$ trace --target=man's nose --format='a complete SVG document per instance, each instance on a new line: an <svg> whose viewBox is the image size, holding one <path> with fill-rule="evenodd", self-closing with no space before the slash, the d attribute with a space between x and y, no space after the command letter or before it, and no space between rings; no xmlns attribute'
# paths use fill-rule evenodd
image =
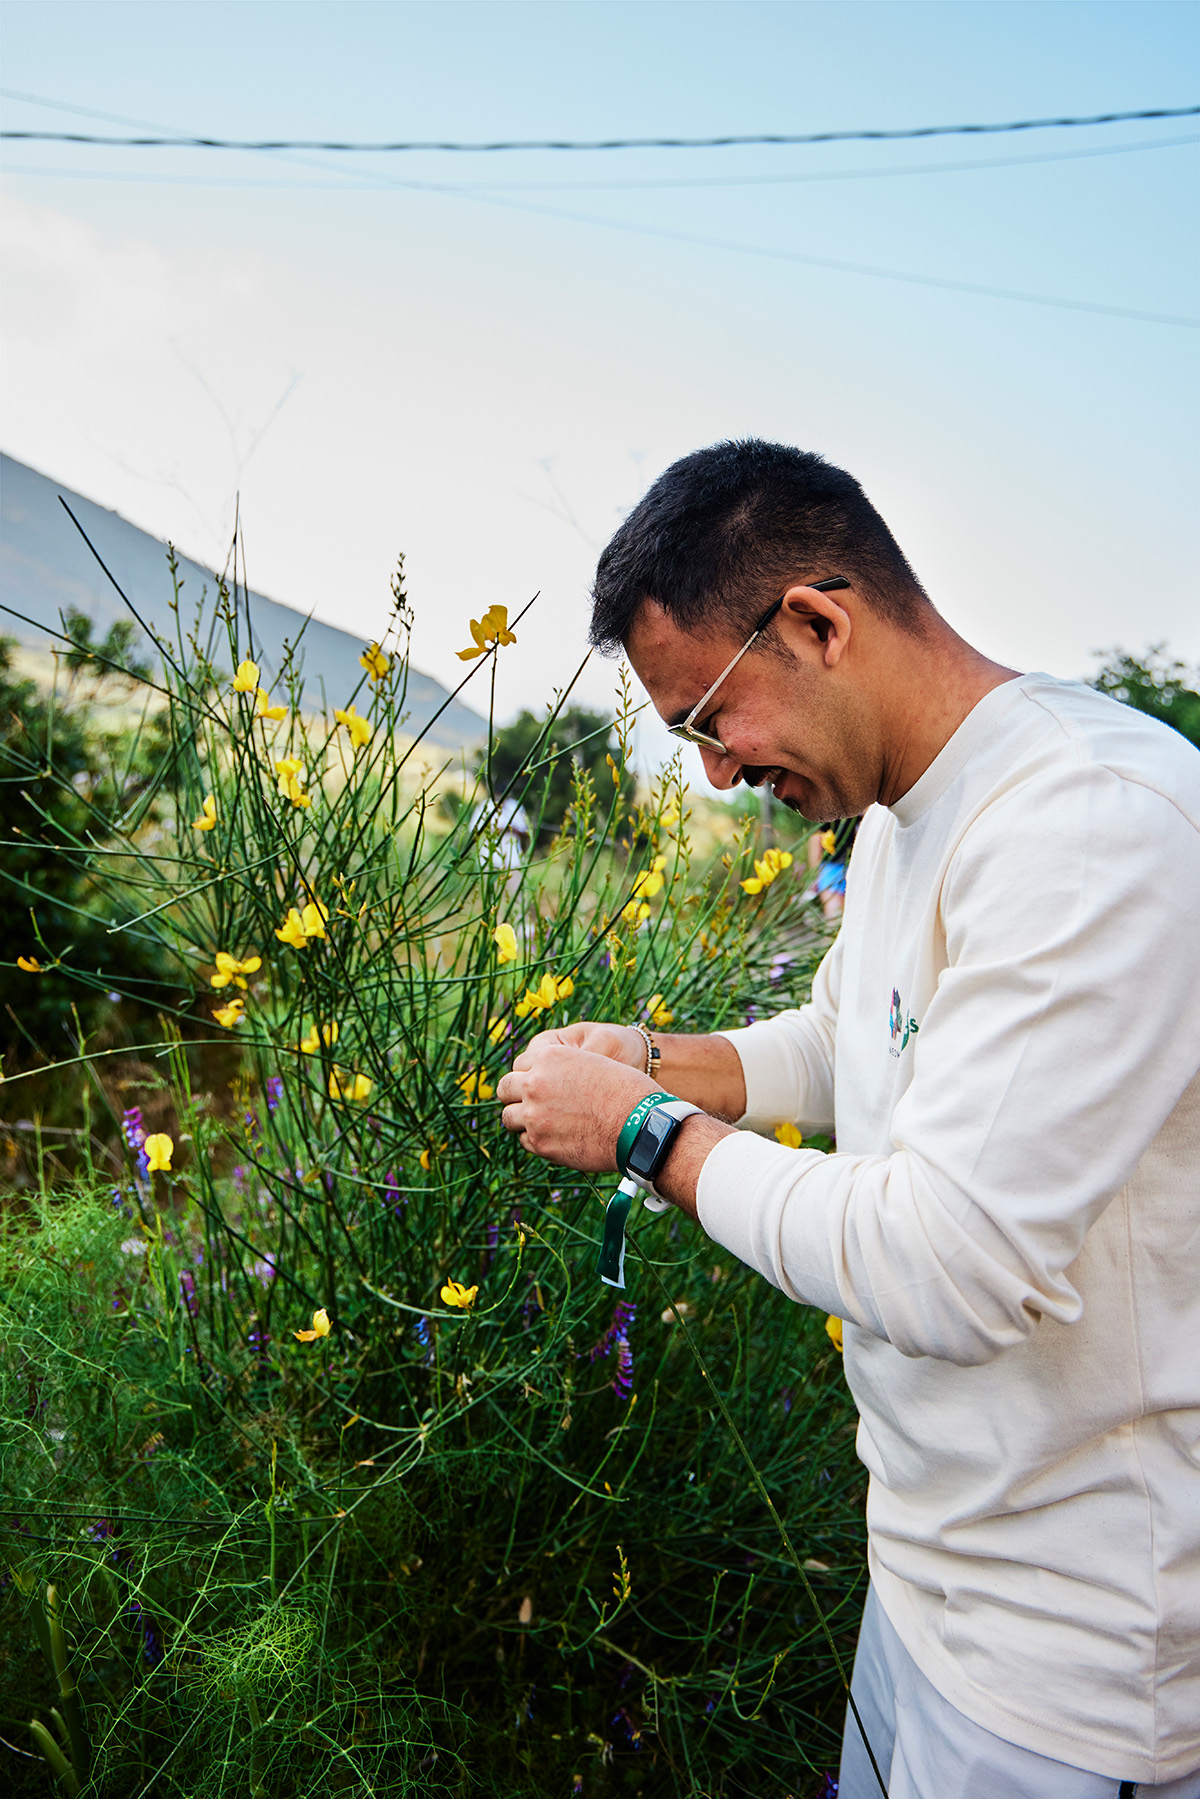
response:
<svg viewBox="0 0 1200 1799"><path fill-rule="evenodd" d="M741 782L743 765L737 757L729 754L721 754L700 745L700 752L706 775L712 785L721 790L731 790Z"/></svg>

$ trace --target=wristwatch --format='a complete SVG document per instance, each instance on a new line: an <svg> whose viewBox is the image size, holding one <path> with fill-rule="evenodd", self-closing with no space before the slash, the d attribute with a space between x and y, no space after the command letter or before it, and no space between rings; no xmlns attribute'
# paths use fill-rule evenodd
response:
<svg viewBox="0 0 1200 1799"><path fill-rule="evenodd" d="M661 1206L665 1205L654 1185L654 1179L664 1165L683 1121L688 1117L701 1111L700 1107L680 1099L672 1099L650 1110L638 1131L626 1161L625 1176L634 1182L643 1193L652 1197Z"/></svg>

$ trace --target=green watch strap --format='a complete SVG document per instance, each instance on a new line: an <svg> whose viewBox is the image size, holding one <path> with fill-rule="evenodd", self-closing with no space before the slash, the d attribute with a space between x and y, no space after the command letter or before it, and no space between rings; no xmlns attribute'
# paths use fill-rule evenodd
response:
<svg viewBox="0 0 1200 1799"><path fill-rule="evenodd" d="M627 1163L636 1138L650 1112L662 1105L674 1100L679 1097L666 1092L657 1092L644 1097L629 1115L619 1134L616 1150L616 1163L622 1176L626 1174Z"/></svg>
<svg viewBox="0 0 1200 1799"><path fill-rule="evenodd" d="M625 1233L631 1202L638 1192L632 1181L623 1179L607 1204L604 1221L601 1245L596 1270L601 1280L610 1286L624 1289Z"/></svg>

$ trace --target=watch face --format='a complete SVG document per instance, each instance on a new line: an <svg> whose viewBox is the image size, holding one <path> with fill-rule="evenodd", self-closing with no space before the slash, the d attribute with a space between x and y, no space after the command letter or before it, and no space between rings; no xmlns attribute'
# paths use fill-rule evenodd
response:
<svg viewBox="0 0 1200 1799"><path fill-rule="evenodd" d="M652 1181L665 1160L672 1138L679 1126L679 1121L659 1107L650 1112L638 1133L628 1158L627 1169L644 1179Z"/></svg>

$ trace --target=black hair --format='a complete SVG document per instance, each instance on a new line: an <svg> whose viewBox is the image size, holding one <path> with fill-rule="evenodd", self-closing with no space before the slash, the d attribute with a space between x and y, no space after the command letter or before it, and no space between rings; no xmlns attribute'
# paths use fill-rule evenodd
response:
<svg viewBox="0 0 1200 1799"><path fill-rule="evenodd" d="M792 582L844 574L869 604L899 627L918 633L927 621L929 601L896 540L855 479L815 453L754 439L717 443L677 461L658 478L612 538L599 559L593 591L592 643L610 653L625 644L644 599L653 598L684 631L723 622L733 635L749 632L771 601Z"/></svg>

